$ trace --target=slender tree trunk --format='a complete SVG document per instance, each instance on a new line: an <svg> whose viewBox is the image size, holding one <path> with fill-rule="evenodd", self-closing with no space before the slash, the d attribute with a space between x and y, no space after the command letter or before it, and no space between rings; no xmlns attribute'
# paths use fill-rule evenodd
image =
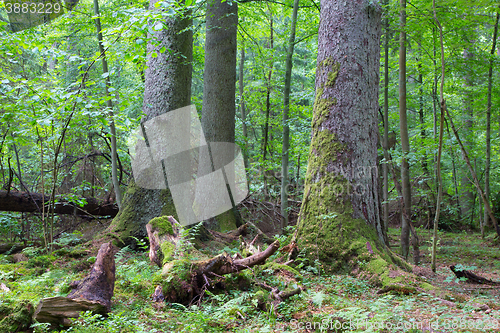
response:
<svg viewBox="0 0 500 333"><path fill-rule="evenodd" d="M441 73L440 96L441 115L440 122L439 142L437 162L437 170L438 192L438 196L436 206L436 210L434 224L432 250L431 268L434 273L436 270L436 264L437 242L437 234L440 210L441 203L442 197L442 189L443 191L441 172L441 159L443 138L444 126L444 116L446 108L446 104L444 98L443 87L444 89L445 71L444 53L443 36L443 31L440 23L437 17L435 7L435 0L433 0L433 6L434 18L439 30L440 37L441 53Z"/></svg>
<svg viewBox="0 0 500 333"><path fill-rule="evenodd" d="M184 8L184 3L180 1L177 8L178 12L176 15L165 15L160 21L163 25L163 29L149 34L150 40L147 47L147 55L145 77L145 88L143 106L144 115L142 123L168 112L190 105L191 101L192 53L192 44L193 40L191 27L192 21L190 12ZM147 234L145 226L152 218L164 215L177 215L171 194L169 189L163 190L153 190L140 188L131 180L123 197L122 208L119 213L113 220L107 232L116 237L118 243L123 244L130 242L129 236L144 238ZM155 6L158 0L150 0L149 9L157 12L162 10ZM171 51L161 52L162 47Z"/></svg>
<svg viewBox="0 0 500 333"><path fill-rule="evenodd" d="M269 72L268 71L266 94L266 102L265 119L263 138L263 169L262 176L263 174L264 192L265 200L269 199L268 191L267 176L267 169L265 166L267 158L268 145L269 139L269 125L271 109L270 96L271 98L271 84L273 68L273 58L271 58ZM270 37L269 48L272 50L274 47L274 40L273 21L273 17L271 12L270 15Z"/></svg>
<svg viewBox="0 0 500 333"><path fill-rule="evenodd" d="M410 175L409 164L406 156L409 152L409 139L407 125L406 94L406 15L406 0L400 0L401 9L400 14L400 33L399 66L399 107L401 140L403 155L401 166L402 187L404 207L405 211L402 215L401 240L401 249L403 257L407 260L409 252L409 245L411 209L411 194Z"/></svg>
<svg viewBox="0 0 500 333"><path fill-rule="evenodd" d="M472 105L472 97L470 91L472 89L474 82L472 70L472 60L474 56L472 52L474 43L472 42L470 46L464 50L463 57L468 69L464 78L464 104L466 119L464 122L464 133L465 131L464 143L468 151L472 151L473 146L473 142L472 138L473 134L473 121L474 113ZM464 172L461 179L462 194L461 199L462 217L469 218L471 222L473 213L471 211L474 199L474 195L472 191L473 184L469 179L466 172Z"/></svg>
<svg viewBox="0 0 500 333"><path fill-rule="evenodd" d="M496 47L496 41L498 32L498 28L499 18L500 12L497 11L496 20L494 28L493 38L493 42L490 54L491 56L489 64L488 81L487 103L486 120L486 151L485 174L485 190L484 190L486 199L489 203L490 197L490 175L491 153L491 118L492 96L492 86L493 64L493 57L495 53ZM483 226L488 227L492 224L488 217L488 213L485 209Z"/></svg>
<svg viewBox="0 0 500 333"><path fill-rule="evenodd" d="M289 127L288 123L289 103L291 87L291 78L293 63L293 57L298 8L299 4L299 0L294 0L290 35L286 61L285 81L284 90L283 128L282 161L282 172L281 195L281 208L282 222L281 229L288 225L288 192L289 174L288 170L289 166Z"/></svg>
<svg viewBox="0 0 500 333"><path fill-rule="evenodd" d="M244 92L244 72L245 52L245 48L243 44L241 51L241 54L239 68L239 87L240 109L240 113L242 121L242 133L245 143L243 149L243 153L245 168L249 168L248 153L248 133L246 121L246 114Z"/></svg>
<svg viewBox="0 0 500 333"><path fill-rule="evenodd" d="M236 108L235 104L236 84L236 64L237 42L238 7L236 2L231 3L219 0L209 0L207 4L206 23L205 61L203 99L201 123L207 142L235 142L235 118ZM229 195L232 203L233 209L217 216L210 227L225 231L231 230L241 225L241 219L237 210L228 186Z"/></svg>
<svg viewBox="0 0 500 333"><path fill-rule="evenodd" d="M118 158L117 153L116 130L114 119L113 104L111 98L112 98L109 91L111 85L109 69L103 42L103 38L100 17L100 13L98 0L93 0L94 5L95 23L98 42L102 62L103 74L105 77L105 86L106 104L110 123L111 145L111 157L112 165L111 169L112 173L112 181L118 207L121 208L122 194L120 189L117 170L118 166L117 160Z"/></svg>

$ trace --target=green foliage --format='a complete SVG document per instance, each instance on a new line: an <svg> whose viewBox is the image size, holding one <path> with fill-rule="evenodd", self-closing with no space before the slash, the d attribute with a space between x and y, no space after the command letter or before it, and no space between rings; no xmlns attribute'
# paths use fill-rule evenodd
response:
<svg viewBox="0 0 500 333"><path fill-rule="evenodd" d="M88 311L81 314L79 318L73 322L72 326L65 332L86 333L102 332L111 333L137 333L156 332L156 330L151 330L143 325L135 318L131 317L123 312L118 314L110 313L108 317L106 318L99 314L93 314L89 311Z"/></svg>

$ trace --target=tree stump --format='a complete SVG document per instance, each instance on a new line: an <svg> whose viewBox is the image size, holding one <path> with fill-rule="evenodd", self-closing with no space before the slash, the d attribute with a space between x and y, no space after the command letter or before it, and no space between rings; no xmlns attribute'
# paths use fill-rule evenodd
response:
<svg viewBox="0 0 500 333"><path fill-rule="evenodd" d="M52 297L43 299L39 304L35 312L35 319L39 322L46 322L56 325L70 326L71 322L69 318L77 318L82 311L91 311L94 313L105 314L111 310L111 299L113 295L115 276L115 272L114 249L111 243L104 243L101 246L94 264L89 275L80 281L73 282L72 285L75 289L66 297Z"/></svg>

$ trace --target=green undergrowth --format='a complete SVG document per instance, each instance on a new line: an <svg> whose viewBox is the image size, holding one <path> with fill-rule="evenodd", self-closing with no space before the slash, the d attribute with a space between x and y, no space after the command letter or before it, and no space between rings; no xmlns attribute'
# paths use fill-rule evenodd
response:
<svg viewBox="0 0 500 333"><path fill-rule="evenodd" d="M348 275L327 271L322 262L307 260L300 256L291 267L275 262L287 256L279 251L269 259L267 264L226 276L222 280L211 276L211 282L216 288L206 290L201 301L197 298L190 304L168 303L152 303L151 296L157 284L165 283L161 270L148 262L147 252L123 248L116 256L116 280L111 314L107 317L85 313L75 320L68 332L283 332L423 332L425 327L442 332L497 332L495 324L500 316L500 302L498 289L472 285L455 279L447 266L462 261L466 269L479 270L495 281L500 275L499 269L495 265L497 249L485 241L477 241L477 234L453 234L443 233L439 250L441 254L447 254L438 263L438 275L426 274L419 277L418 286L428 285L428 289L417 288L402 270L397 271L383 260L365 260L361 257L356 263L360 274ZM88 271L74 272L75 265L91 262L95 257L89 256L76 258L69 254L75 249L69 245L66 251L56 251L51 254L33 251L25 262L12 263L10 256L0 255L0 284L4 284L10 291L0 291L0 332L31 332L25 321L41 298L68 294L70 281L81 279ZM274 301L270 292L258 286L257 282L281 290L291 290L299 286L303 288L302 292L280 303ZM382 292L381 283L368 274L372 269L386 272L378 277L407 286L403 291L396 288ZM422 269L429 269L428 254L425 244L430 240L422 232ZM32 332L67 332L58 329L51 330L46 324L30 322ZM237 243L224 246L229 255L239 251ZM447 297L436 295L433 288L439 288L448 292ZM467 242L483 246L481 250L471 249ZM279 238L284 246L290 238L289 234ZM30 261L40 263L41 267L31 267ZM205 249L205 254L211 256L216 254ZM484 257L484 253L492 254L492 258ZM483 260L476 263L474 258Z"/></svg>

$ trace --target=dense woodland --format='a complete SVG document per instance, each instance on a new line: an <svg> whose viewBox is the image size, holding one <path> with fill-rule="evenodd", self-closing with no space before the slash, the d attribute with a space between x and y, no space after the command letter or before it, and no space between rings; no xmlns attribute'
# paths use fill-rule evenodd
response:
<svg viewBox="0 0 500 333"><path fill-rule="evenodd" d="M65 7L65 15L44 15L39 22L13 21L13 13L31 10L6 0L0 6L0 332L46 332L67 329L78 332L246 332L319 331L414 332L436 331L457 332L499 331L499 278L500 161L500 113L500 47L497 43L500 3L491 0L375 1L299 0L281 1L179 0L123 1L119 0L39 1ZM133 170L134 133L159 116L194 104L207 142L233 142L242 150L249 194L230 210L187 227L173 199L173 182L153 188L141 187Z"/></svg>

